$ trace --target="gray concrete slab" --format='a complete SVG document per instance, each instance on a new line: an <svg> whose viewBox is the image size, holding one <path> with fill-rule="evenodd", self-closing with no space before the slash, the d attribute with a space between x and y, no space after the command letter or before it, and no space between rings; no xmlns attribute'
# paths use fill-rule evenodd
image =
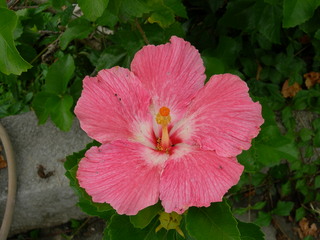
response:
<svg viewBox="0 0 320 240"><path fill-rule="evenodd" d="M11 234L41 227L41 228L52 226L66 222L72 218L77 219L83 218L85 215L76 205L78 198L69 186L69 180L64 176L65 172L63 165L65 157L84 148L86 144L91 141L84 132L80 129L78 121L75 120L71 130L68 132L63 132L59 130L49 121L43 125L38 126L36 116L32 111L21 115L7 117L0 120L2 124L6 129L11 139L15 154L17 169L18 183L17 198L13 221L11 228ZM6 203L7 193L7 169L0 169L0 219L2 220ZM43 166L44 174L53 173L52 176L45 178L39 171L39 167Z"/></svg>

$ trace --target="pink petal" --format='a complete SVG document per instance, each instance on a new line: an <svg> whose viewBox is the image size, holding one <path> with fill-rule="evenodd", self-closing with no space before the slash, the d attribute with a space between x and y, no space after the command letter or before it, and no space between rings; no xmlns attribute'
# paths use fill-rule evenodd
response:
<svg viewBox="0 0 320 240"><path fill-rule="evenodd" d="M154 107L154 111L157 113L160 107L165 106L171 109L171 116L174 123L175 118L180 118L186 107L199 89L203 87L205 79L203 62L198 51L187 42L180 38L174 36L170 38L171 43L156 46L152 45L145 46L142 50L137 52L131 64L131 70L142 82L149 91L153 97Z"/></svg>
<svg viewBox="0 0 320 240"><path fill-rule="evenodd" d="M83 89L82 94L75 108L75 113L80 121L82 129L92 138L102 143L106 143L118 139L136 139L140 138L142 142L151 137L153 116L149 113L150 96L144 88L139 80L129 70L119 67L115 67L110 69L100 71L97 77L86 77L83 81ZM151 144L152 140L145 141Z"/></svg>
<svg viewBox="0 0 320 240"><path fill-rule="evenodd" d="M160 199L164 208L167 213L174 211L180 214L182 213L191 206L202 207L208 207L213 202L220 202L227 190L238 182L243 170L243 166L238 163L235 158L227 158L219 156L213 151L204 151L195 147L185 146L181 144L175 152L169 159L161 176L160 185Z"/></svg>
<svg viewBox="0 0 320 240"><path fill-rule="evenodd" d="M160 173L162 166L168 155L155 151L140 144L127 141L117 141L112 143L103 145L100 147L93 147L87 151L85 157L80 161L77 176L80 186L85 189L87 193L91 196L93 201L101 203L105 202L110 204L120 214L134 215L140 210L156 203L159 197L159 187Z"/></svg>
<svg viewBox="0 0 320 240"><path fill-rule="evenodd" d="M248 93L248 88L245 82L237 76L229 74L224 74L211 77L209 82L198 93L194 100L190 105L185 118L172 129L172 135L178 135L185 142L192 145L198 145L202 148L208 150L215 150L218 155L226 157L235 156L241 153L241 151L249 149L251 145L251 139L257 136L260 130L260 126L264 121L261 114L261 106L258 102L254 103Z"/></svg>

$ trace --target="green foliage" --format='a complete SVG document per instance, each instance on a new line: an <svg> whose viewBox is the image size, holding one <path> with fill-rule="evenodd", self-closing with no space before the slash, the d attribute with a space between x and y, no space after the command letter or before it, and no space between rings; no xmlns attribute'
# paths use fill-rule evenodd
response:
<svg viewBox="0 0 320 240"><path fill-rule="evenodd" d="M160 214L159 213L162 209L162 207L160 203L157 203L157 204L146 208L138 212L138 214L133 216L130 216L130 222L137 228L144 228L154 219L156 215Z"/></svg>
<svg viewBox="0 0 320 240"><path fill-rule="evenodd" d="M226 239L234 240L241 239L239 230L237 227L236 221L232 215L230 208L225 202L220 203L213 203L210 207L206 208L190 208L187 215L186 222L186 227L192 237L198 240L215 239Z"/></svg>
<svg viewBox="0 0 320 240"><path fill-rule="evenodd" d="M99 146L100 144L96 142L92 142L86 146L86 148L81 151L67 157L66 161L64 165L66 171L66 175L70 181L70 186L74 189L77 194L79 198L79 202L78 204L81 209L86 213L93 216L97 216L107 220L110 218L113 213L112 209L109 204L103 203L93 203L91 197L86 193L84 189L80 188L76 175L77 170L79 161L85 156L85 152L89 149L94 146Z"/></svg>
<svg viewBox="0 0 320 240"><path fill-rule="evenodd" d="M316 8L320 5L319 1L315 0L284 0L283 9L283 27L287 28L296 26L302 23L311 18Z"/></svg>
<svg viewBox="0 0 320 240"><path fill-rule="evenodd" d="M256 224L262 226L271 224L273 216L291 217L297 221L318 216L311 208L313 202L320 200L319 156L320 138L320 84L309 87L303 74L320 71L320 2L316 0L198 0L99 0L89 1L49 0L42 4L31 1L22 1L7 7L5 0L0 3L0 23L0 40L0 118L32 110L37 114L39 124L43 124L50 118L59 129L67 131L71 128L74 117L73 110L82 90L82 80L86 75L95 76L100 69L110 68L116 65L129 68L134 54L146 44L164 44L173 35L183 37L199 50L206 68L207 81L213 75L227 72L239 75L248 84L252 98L261 103L265 122L258 137L252 141L252 147L238 156L238 161L246 167L238 185L231 189L227 195L230 206L243 199L249 204L232 210L233 214L252 213L257 214ZM160 203L140 211L136 216L118 216L108 204L92 203L91 198L79 185L76 178L77 164L85 154L85 150L68 157L65 165L70 184L79 196L79 205L86 213L111 221L105 231L104 239L184 239L176 229L156 231L162 209ZM255 224L235 220L226 202L212 204L209 208L191 208L182 217L180 228L186 239L216 239L222 236L228 239L263 239L262 233ZM291 87L297 83L302 89L294 96L286 98L281 90L286 79ZM79 4L81 12L74 13L75 3Z"/></svg>
<svg viewBox="0 0 320 240"><path fill-rule="evenodd" d="M241 240L261 240L265 239L264 236L264 235L261 230L258 226L252 223L248 223L242 222L238 220L238 228L240 232L241 238Z"/></svg>
<svg viewBox="0 0 320 240"><path fill-rule="evenodd" d="M13 74L20 75L24 71L25 71L32 66L22 58L17 50L13 40L13 32L16 27L18 18L14 11L9 10L5 8L0 8L0 22L7 24L1 24L0 31L0 55L2 56L0 59L0 71L6 74Z"/></svg>
<svg viewBox="0 0 320 240"><path fill-rule="evenodd" d="M84 15L87 19L91 21L95 21L97 18L101 17L104 11L108 5L109 0L98 0L90 1L82 0L78 0L78 3Z"/></svg>
<svg viewBox="0 0 320 240"><path fill-rule="evenodd" d="M71 127L73 122L74 116L71 111L73 104L73 98L67 92L67 86L75 70L74 61L70 55L66 55L51 65L49 68L45 79L44 90L38 93L35 97L33 101L33 108L39 119L39 124L45 123L50 115L52 120L62 131L68 131Z"/></svg>
<svg viewBox="0 0 320 240"><path fill-rule="evenodd" d="M81 17L79 18L77 18L69 23L68 26L68 27L65 32L61 35L60 42L60 46L62 50L65 50L68 45L72 40L77 39L81 39L85 38L93 31L93 27L92 27L90 22L85 19Z"/></svg>

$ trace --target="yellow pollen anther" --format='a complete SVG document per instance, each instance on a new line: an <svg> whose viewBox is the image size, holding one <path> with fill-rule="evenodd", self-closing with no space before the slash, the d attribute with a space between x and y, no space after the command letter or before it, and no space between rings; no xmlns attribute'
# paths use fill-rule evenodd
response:
<svg viewBox="0 0 320 240"><path fill-rule="evenodd" d="M166 107L161 107L158 114L157 113L156 119L157 123L163 126L167 125L171 122L170 109Z"/></svg>

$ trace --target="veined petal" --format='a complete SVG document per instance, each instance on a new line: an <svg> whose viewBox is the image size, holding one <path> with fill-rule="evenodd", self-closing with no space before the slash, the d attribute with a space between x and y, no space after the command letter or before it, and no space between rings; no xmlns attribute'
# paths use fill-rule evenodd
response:
<svg viewBox="0 0 320 240"><path fill-rule="evenodd" d="M151 101L151 97L143 87L140 81L129 70L119 67L115 67L107 70L101 70L96 77L86 77L83 81L83 90L75 108L75 113L80 121L82 129L92 138L102 143L107 143L119 139L134 139L138 138L142 141L152 143L152 129L153 116L150 114L149 107Z"/></svg>
<svg viewBox="0 0 320 240"><path fill-rule="evenodd" d="M234 185L238 183L240 177L243 171L243 166L238 163L235 158L228 158L222 157L216 154L215 151L205 151L198 148L182 144L181 144L171 157L167 161L160 180L160 199L164 208L167 213L174 211L180 214L182 213L191 206L202 207L208 207L213 202L220 202L225 193Z"/></svg>
<svg viewBox="0 0 320 240"><path fill-rule="evenodd" d="M261 105L257 102L253 102L248 93L248 88L245 82L237 76L230 74L214 75L207 84L198 93L189 107L185 118L175 125L171 135L178 135L186 143L193 145L198 145L203 149L216 151L218 155L227 157L239 155L242 150L246 150L250 148L252 139L258 135L261 125L264 121L261 114Z"/></svg>
<svg viewBox="0 0 320 240"><path fill-rule="evenodd" d="M84 158L80 161L77 173L77 178L81 187L85 189L87 193L91 196L93 201L101 203L105 202L110 204L119 214L135 215L140 210L156 203L159 197L159 188L160 172L164 163L168 157L168 155L153 150L135 142L123 141L118 141L103 145L100 147L93 147L87 151Z"/></svg>
<svg viewBox="0 0 320 240"><path fill-rule="evenodd" d="M174 36L170 38L171 43L156 46L152 45L145 46L141 50L137 52L131 64L131 71L141 80L144 85L151 93L156 114L160 107L165 106L171 109L171 113L172 121L175 122L182 114L196 93L204 84L205 78L203 62L198 51L187 42L180 38Z"/></svg>

